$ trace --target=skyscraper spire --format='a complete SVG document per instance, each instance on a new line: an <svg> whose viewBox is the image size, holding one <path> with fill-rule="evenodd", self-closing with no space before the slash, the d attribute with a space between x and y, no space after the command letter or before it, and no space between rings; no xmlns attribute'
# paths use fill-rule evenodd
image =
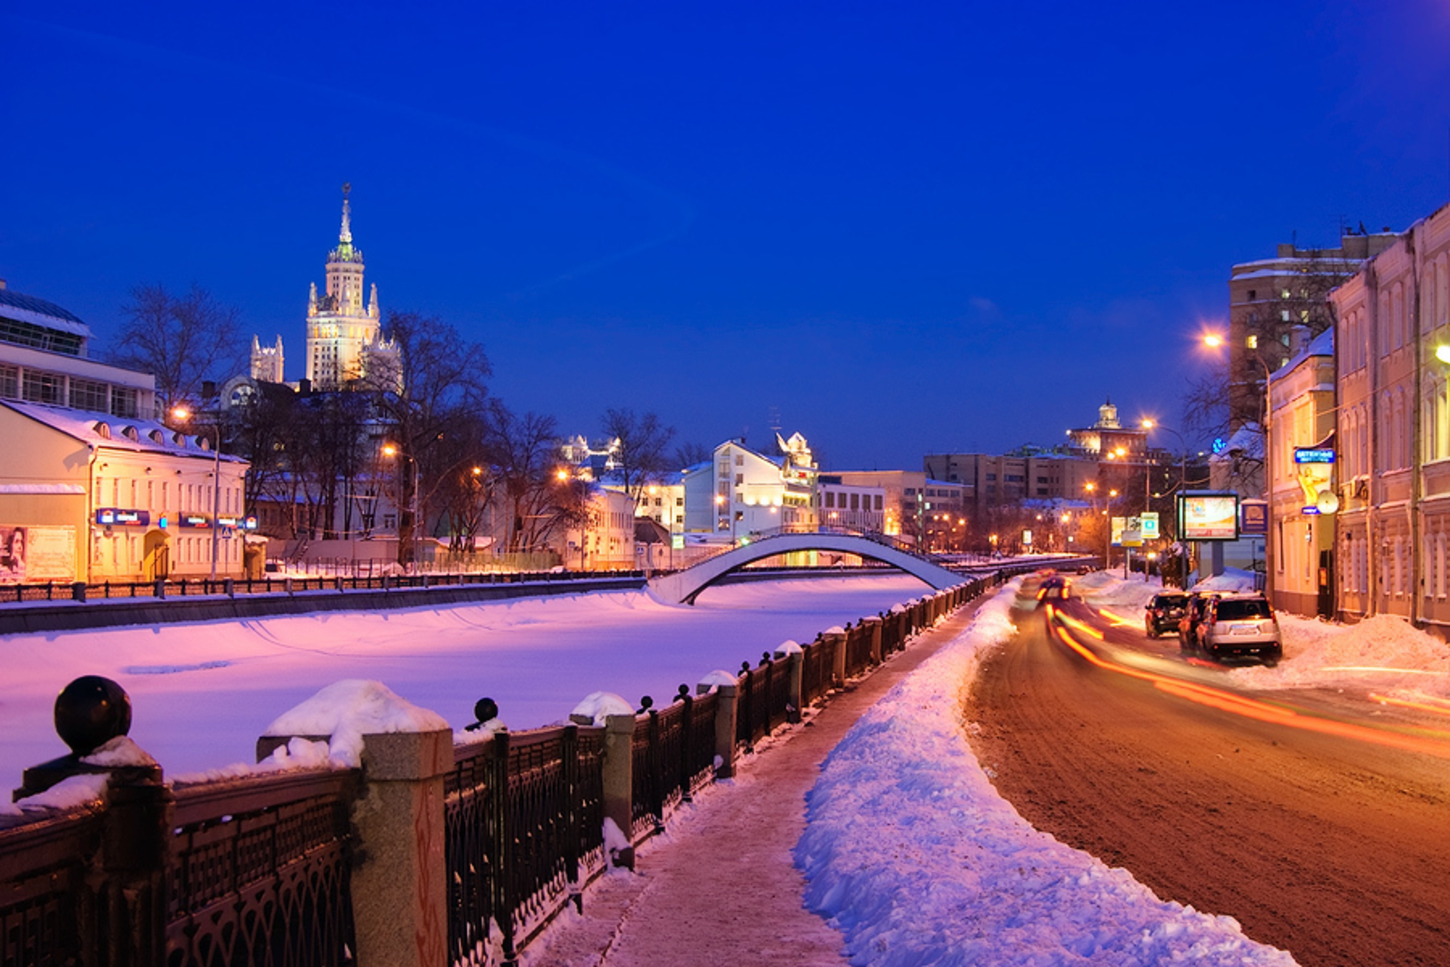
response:
<svg viewBox="0 0 1450 967"><path fill-rule="evenodd" d="M341 228L339 237L339 241L345 246L350 246L352 239L350 228L350 205L349 201L350 187L350 182L343 184L343 202Z"/></svg>

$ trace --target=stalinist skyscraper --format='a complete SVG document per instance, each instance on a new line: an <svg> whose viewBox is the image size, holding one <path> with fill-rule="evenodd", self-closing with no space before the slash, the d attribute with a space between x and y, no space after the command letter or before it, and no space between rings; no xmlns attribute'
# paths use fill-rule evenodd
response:
<svg viewBox="0 0 1450 967"><path fill-rule="evenodd" d="M326 266L325 294L319 297L315 283L311 284L307 314L306 376L315 390L337 389L384 366L397 373L398 347L382 337L377 289L373 284L366 307L363 302L364 264L362 251L354 246L350 224L350 184L344 184L342 216L338 245L329 254Z"/></svg>

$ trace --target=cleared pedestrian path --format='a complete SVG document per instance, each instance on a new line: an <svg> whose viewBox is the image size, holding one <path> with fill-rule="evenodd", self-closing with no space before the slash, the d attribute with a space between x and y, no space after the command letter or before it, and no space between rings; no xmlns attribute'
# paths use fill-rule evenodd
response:
<svg viewBox="0 0 1450 967"><path fill-rule="evenodd" d="M674 814L666 833L645 843L638 852L636 872L612 871L585 892L583 914L562 917L522 953L524 963L538 967L702 967L707 965L817 967L846 964L840 934L803 906L804 878L793 864L792 851L805 827L805 795L815 783L821 763L861 715L906 675L967 627L980 598L914 639L907 649L835 697L805 725L794 726L739 761L736 780L711 786L697 801Z"/></svg>

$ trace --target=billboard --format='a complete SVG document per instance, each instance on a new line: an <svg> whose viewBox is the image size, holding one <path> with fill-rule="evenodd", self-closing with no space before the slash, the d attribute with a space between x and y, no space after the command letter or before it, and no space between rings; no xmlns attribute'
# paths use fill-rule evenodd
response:
<svg viewBox="0 0 1450 967"><path fill-rule="evenodd" d="M1294 453L1296 476L1304 495L1302 512L1307 515L1336 512L1339 503L1333 494L1333 473L1336 457L1335 450L1324 448L1295 448Z"/></svg>
<svg viewBox="0 0 1450 967"><path fill-rule="evenodd" d="M67 526L0 526L0 584L12 584L75 580L77 574L76 527Z"/></svg>
<svg viewBox="0 0 1450 967"><path fill-rule="evenodd" d="M1111 546L1122 546L1123 537L1126 526L1126 517L1111 517Z"/></svg>
<svg viewBox="0 0 1450 967"><path fill-rule="evenodd" d="M1233 493L1182 494L1179 499L1179 532L1181 539L1195 541L1234 540L1238 538L1238 496Z"/></svg>

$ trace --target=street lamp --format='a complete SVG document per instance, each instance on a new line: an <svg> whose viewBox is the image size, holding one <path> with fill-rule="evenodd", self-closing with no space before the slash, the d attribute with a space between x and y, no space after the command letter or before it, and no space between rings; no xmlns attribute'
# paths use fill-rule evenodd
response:
<svg viewBox="0 0 1450 967"><path fill-rule="evenodd" d="M1174 435L1178 440L1181 448L1180 481L1177 490L1180 495L1186 490L1186 469L1187 447L1186 440L1179 432L1150 418L1145 418L1140 423L1148 433L1155 429L1164 430ZM1175 524L1175 541L1181 541L1179 516L1181 512L1175 505L1173 517ZM1187 559L1183 559L1180 565L1182 569L1180 579L1186 578L1188 563Z"/></svg>
<svg viewBox="0 0 1450 967"><path fill-rule="evenodd" d="M218 419L211 425L214 433L213 512L211 523L211 547L210 580L215 583L217 576L219 515L221 481L220 476L220 424ZM185 406L178 406L172 410L172 415L180 421L188 422L193 414Z"/></svg>
<svg viewBox="0 0 1450 967"><path fill-rule="evenodd" d="M417 570L418 503L420 486L420 471L417 460L404 452L400 446L386 441L381 448L381 453L388 458L396 457L407 460L413 465L413 484L407 509L410 523L410 543L412 547L409 557L409 563ZM403 508L399 507L400 525Z"/></svg>
<svg viewBox="0 0 1450 967"><path fill-rule="evenodd" d="M1262 482L1267 518L1272 518L1271 466L1272 454L1272 408L1271 385L1272 373L1266 361L1256 353L1247 355L1256 361L1265 373L1264 386L1263 415L1261 426L1263 438L1263 461L1261 466ZM1271 548L1273 521L1266 518L1264 537L1264 594L1272 603L1273 597L1272 586L1272 552ZM1217 333L1207 333L1202 337L1203 345L1215 350L1226 343Z"/></svg>

